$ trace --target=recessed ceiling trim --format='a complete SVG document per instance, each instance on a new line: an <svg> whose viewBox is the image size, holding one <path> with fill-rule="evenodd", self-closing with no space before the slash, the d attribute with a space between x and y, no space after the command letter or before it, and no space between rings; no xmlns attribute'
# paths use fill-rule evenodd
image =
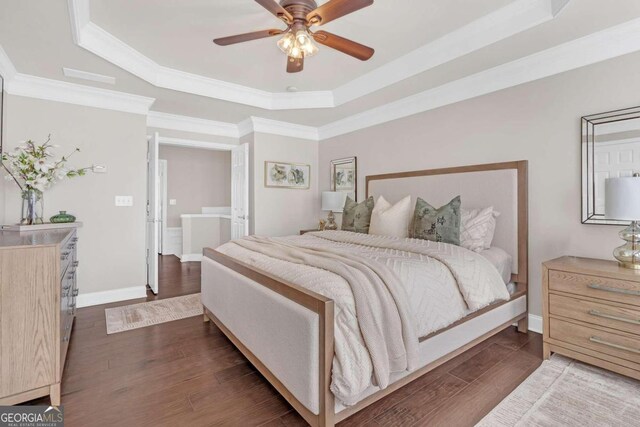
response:
<svg viewBox="0 0 640 427"><path fill-rule="evenodd" d="M115 77L90 72L63 67L63 74L68 77L108 84L115 85L116 81Z"/></svg>
<svg viewBox="0 0 640 427"><path fill-rule="evenodd" d="M336 107L425 71L552 19L570 0L518 0L402 57L397 59L334 90L290 93L284 92L270 92L172 69L158 64L90 21L89 0L68 0L73 34L76 44L129 72L156 86L271 110L325 108Z"/></svg>
<svg viewBox="0 0 640 427"><path fill-rule="evenodd" d="M558 0L554 8L549 1L517 0L462 27L447 34L440 38L361 76L334 90L335 104L340 105L371 93L451 61L553 19L570 0Z"/></svg>
<svg viewBox="0 0 640 427"><path fill-rule="evenodd" d="M339 120L319 128L319 136L321 140L327 139L462 101L564 72L631 53L640 51L640 18L630 21L584 37L576 39L528 56L460 79L419 93Z"/></svg>

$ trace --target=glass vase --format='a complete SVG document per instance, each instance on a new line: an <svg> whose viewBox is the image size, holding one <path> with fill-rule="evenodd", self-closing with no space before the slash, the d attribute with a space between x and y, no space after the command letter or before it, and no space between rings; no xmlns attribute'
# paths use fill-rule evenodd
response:
<svg viewBox="0 0 640 427"><path fill-rule="evenodd" d="M43 224L43 192L33 189L29 189L22 192L22 211L20 224L23 225Z"/></svg>

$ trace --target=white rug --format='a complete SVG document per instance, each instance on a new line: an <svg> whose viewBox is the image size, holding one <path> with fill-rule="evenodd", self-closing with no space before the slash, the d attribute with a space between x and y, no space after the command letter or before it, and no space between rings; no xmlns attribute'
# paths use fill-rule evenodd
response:
<svg viewBox="0 0 640 427"><path fill-rule="evenodd" d="M181 319L195 316L203 314L200 293L188 295L119 307L105 309L107 334L111 334L144 327Z"/></svg>
<svg viewBox="0 0 640 427"><path fill-rule="evenodd" d="M483 419L476 425L485 427L506 426L577 426L581 427L624 426L640 426L640 381L629 378L554 354L550 359L546 361L530 376Z"/></svg>

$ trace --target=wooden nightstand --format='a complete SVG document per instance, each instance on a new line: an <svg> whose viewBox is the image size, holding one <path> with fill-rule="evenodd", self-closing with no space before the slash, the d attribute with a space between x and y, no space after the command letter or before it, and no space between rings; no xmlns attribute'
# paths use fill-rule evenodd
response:
<svg viewBox="0 0 640 427"><path fill-rule="evenodd" d="M320 231L317 229L306 229L304 230L300 230L300 235L307 234L305 233Z"/></svg>
<svg viewBox="0 0 640 427"><path fill-rule="evenodd" d="M543 317L544 327L543 352L545 360L554 352L628 376L640 379L640 271L619 267L616 261L571 257L563 257L543 263Z"/></svg>

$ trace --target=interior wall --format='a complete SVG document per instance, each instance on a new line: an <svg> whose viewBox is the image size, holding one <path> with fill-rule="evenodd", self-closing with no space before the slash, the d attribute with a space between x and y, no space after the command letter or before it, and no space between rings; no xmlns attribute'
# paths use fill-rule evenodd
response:
<svg viewBox="0 0 640 427"><path fill-rule="evenodd" d="M640 53L626 56L391 122L320 142L319 168L328 168L330 160L352 156L358 156L359 199L363 201L365 193L365 176L374 174L516 160L529 160L529 251L530 313L541 315L541 262L563 255L572 255L610 259L613 248L623 243L617 236L620 227L581 224L581 116L640 105ZM320 173L320 190L328 190L330 185L328 174Z"/></svg>
<svg viewBox="0 0 640 427"><path fill-rule="evenodd" d="M262 133L254 133L253 140L250 144L250 155L253 172L251 177L253 184L252 198L254 207L253 218L253 233L260 235L278 236L296 234L302 229L317 227L319 217L320 200L318 194L318 142ZM309 189L266 188L264 180L265 161L274 161L309 164L311 172Z"/></svg>
<svg viewBox="0 0 640 427"><path fill-rule="evenodd" d="M44 213L47 218L64 209L73 214L84 224L79 230L78 255L80 266L78 270L80 294L141 286L143 294L146 281L145 246L146 202L146 116L15 96L7 95L5 100L6 120L5 148L11 150L22 140L31 139L42 143L50 133L53 142L61 147L54 149L57 157L67 154L77 147L81 150L72 156L68 164L77 168L94 164L103 165L109 170L104 175L89 172L86 176L63 181L56 184L44 194ZM2 179L0 186L4 185L5 194L0 207L5 223L15 223L20 219L21 199L17 185ZM116 207L113 200L116 195L133 196L133 207Z"/></svg>
<svg viewBox="0 0 640 427"><path fill-rule="evenodd" d="M231 206L231 152L184 147L160 145L159 158L167 161L167 199L176 199L176 205L167 205L167 227L181 227L180 215L201 213L201 207Z"/></svg>

